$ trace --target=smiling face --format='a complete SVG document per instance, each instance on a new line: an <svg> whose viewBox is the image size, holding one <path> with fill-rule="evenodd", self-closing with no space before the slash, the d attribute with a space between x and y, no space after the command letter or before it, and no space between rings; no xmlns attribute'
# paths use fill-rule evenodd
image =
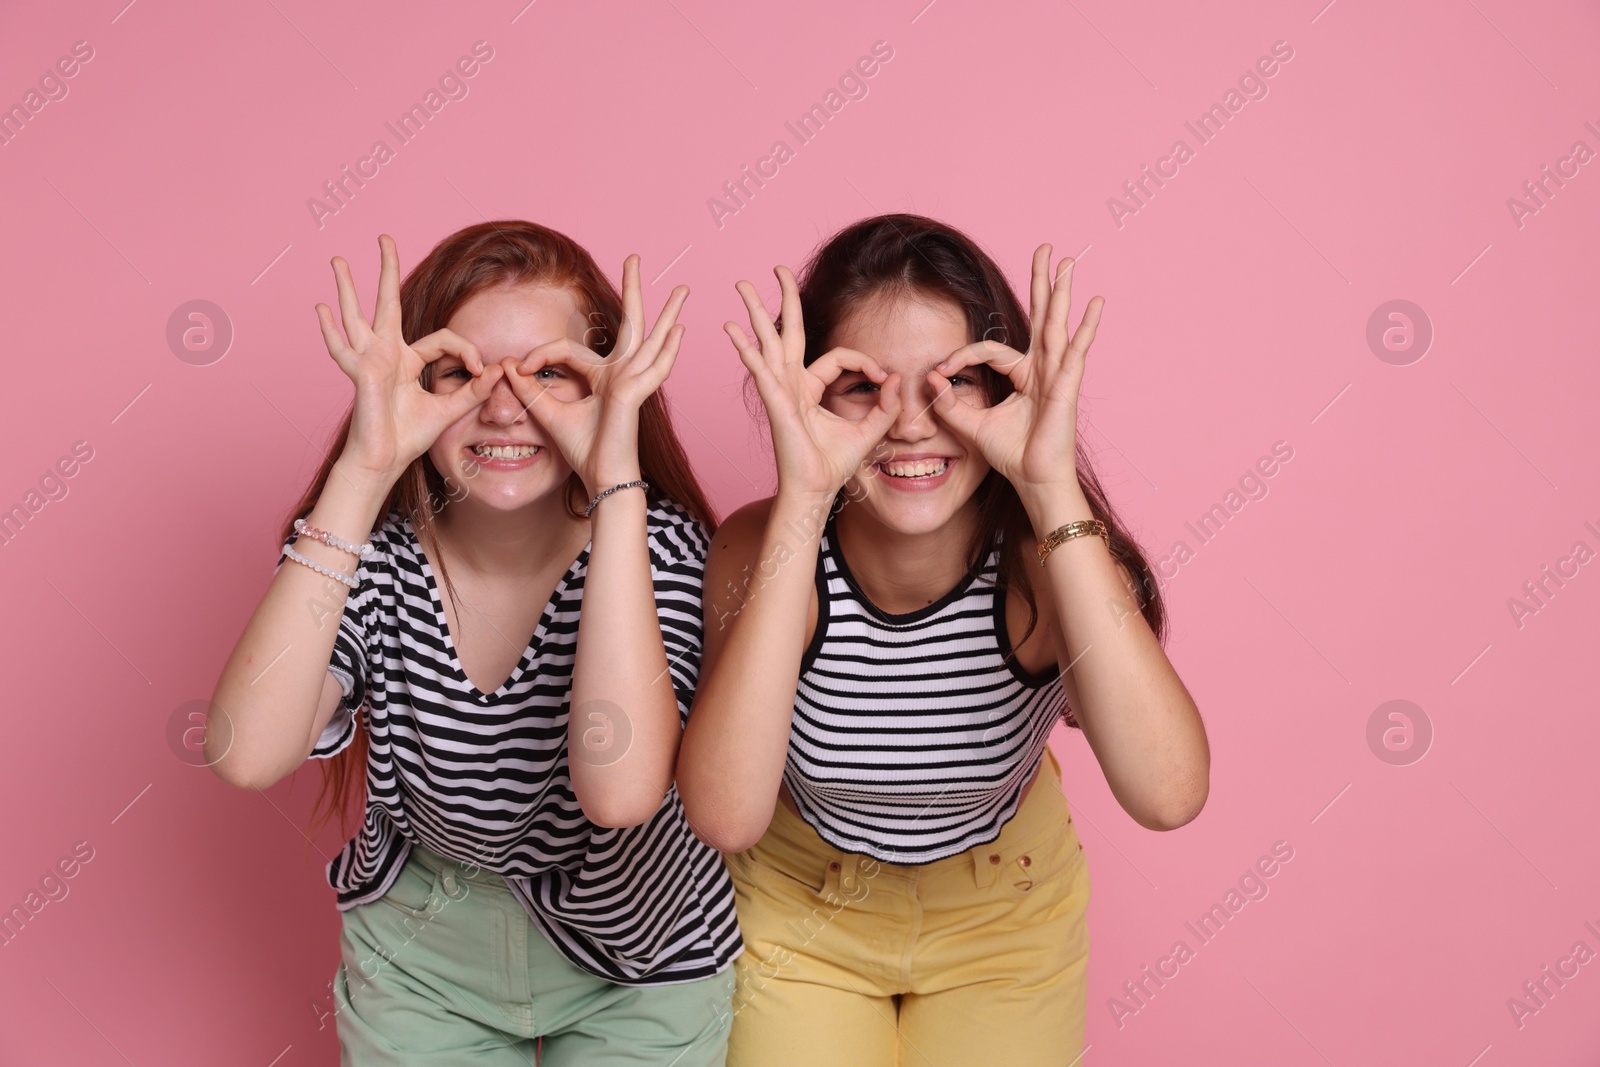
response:
<svg viewBox="0 0 1600 1067"><path fill-rule="evenodd" d="M470 490L461 505L513 510L561 491L572 472L552 440L525 409L503 376L484 403L446 428L427 453L439 472ZM538 284L521 284L483 289L461 304L445 326L476 344L486 367L508 357L519 360L536 346L571 333L571 325L582 321L575 293L567 289ZM578 400L589 393L587 383L564 367L542 367L535 376L560 401ZM472 376L457 357L446 355L433 363L432 392L446 393L462 387Z"/></svg>
<svg viewBox="0 0 1600 1067"><path fill-rule="evenodd" d="M887 374L900 374L901 413L868 458L870 467L855 474L845 486L851 500L888 528L904 534L921 534L942 528L969 500L990 469L979 451L969 448L934 414L934 393L926 374L957 349L969 343L967 320L959 306L945 298L926 293L898 292L868 299L843 318L829 340L830 346L851 348L872 357ZM859 372L845 372L826 390L821 402L828 411L853 421L863 418L877 402L877 386ZM977 368L966 368L948 378L957 400L979 406L988 406Z"/></svg>

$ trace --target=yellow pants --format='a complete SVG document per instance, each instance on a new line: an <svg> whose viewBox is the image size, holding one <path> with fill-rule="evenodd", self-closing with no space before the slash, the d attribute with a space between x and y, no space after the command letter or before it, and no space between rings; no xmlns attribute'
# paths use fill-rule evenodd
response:
<svg viewBox="0 0 1600 1067"><path fill-rule="evenodd" d="M965 1067L977 1064L1076 1066L1082 1054L1086 1011L1088 870L1061 788L1060 765L1047 749L1043 768L1022 806L995 841L928 865L896 865L837 850L780 803L768 831L752 849L724 855L736 888L738 918L747 949L738 959L727 1067L778 1067L824 1063L844 1067Z"/></svg>

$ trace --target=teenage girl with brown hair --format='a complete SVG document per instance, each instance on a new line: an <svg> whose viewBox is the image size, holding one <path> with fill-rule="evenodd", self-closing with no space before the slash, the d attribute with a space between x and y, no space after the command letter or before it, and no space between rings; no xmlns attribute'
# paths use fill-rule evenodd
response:
<svg viewBox="0 0 1600 1067"><path fill-rule="evenodd" d="M777 495L737 510L719 529L707 564L705 659L676 774L695 832L728 855L747 952L739 960L729 1064L744 1067L803 1065L1075 1064L1084 1049L1089 877L1047 739L1059 721L1081 729L1120 805L1143 827L1172 830L1197 816L1208 792L1209 752L1200 716L1161 647L1165 616L1151 569L1114 514L1076 440L1077 395L1104 301L1091 299L1076 332L1069 329L1071 258L1052 273L1048 244L1034 254L1030 313L1024 313L997 265L963 233L928 218L903 214L864 219L827 240L797 279L778 266L783 306L775 324L751 284L739 283L756 340L726 325L764 404L779 469Z"/></svg>

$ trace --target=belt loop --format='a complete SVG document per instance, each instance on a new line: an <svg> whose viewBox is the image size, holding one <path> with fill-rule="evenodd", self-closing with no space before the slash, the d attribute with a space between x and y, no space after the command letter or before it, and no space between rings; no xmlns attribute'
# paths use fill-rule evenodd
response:
<svg viewBox="0 0 1600 1067"><path fill-rule="evenodd" d="M859 854L847 853L840 857L841 868L838 881L838 895L844 903L859 901L862 895L862 881L859 869Z"/></svg>
<svg viewBox="0 0 1600 1067"><path fill-rule="evenodd" d="M998 840L987 844L976 846L968 851L973 863L975 882L978 888L986 888L994 883L1002 866Z"/></svg>

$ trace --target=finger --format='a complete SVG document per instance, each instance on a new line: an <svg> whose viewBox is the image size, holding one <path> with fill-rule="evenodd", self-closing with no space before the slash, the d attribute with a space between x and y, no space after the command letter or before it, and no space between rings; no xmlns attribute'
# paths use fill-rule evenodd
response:
<svg viewBox="0 0 1600 1067"><path fill-rule="evenodd" d="M607 360L591 349L570 337L559 337L532 349L516 362L519 375L526 377L545 367L554 366L564 367L579 375L593 387L595 374L607 366Z"/></svg>
<svg viewBox="0 0 1600 1067"><path fill-rule="evenodd" d="M498 364L493 364L463 386L441 397L446 414L452 422L484 403L490 396L495 386L504 373L504 369Z"/></svg>
<svg viewBox="0 0 1600 1067"><path fill-rule="evenodd" d="M381 261L378 295L374 318L374 330L387 336L400 337L402 330L398 252L393 238L386 234L379 234Z"/></svg>
<svg viewBox="0 0 1600 1067"><path fill-rule="evenodd" d="M1052 246L1047 243L1040 245L1035 251L1032 263L1030 295L1030 313L1031 341L1037 342L1040 337L1049 302L1051 290L1049 268Z"/></svg>
<svg viewBox="0 0 1600 1067"><path fill-rule="evenodd" d="M512 357L507 357L498 364L524 412L528 413L538 421L541 426L545 425L541 411L551 403L560 402L548 397L549 392L544 383L533 374L521 372L518 368L518 361Z"/></svg>
<svg viewBox="0 0 1600 1067"><path fill-rule="evenodd" d="M656 392L670 374L680 347L681 339L687 328L682 324L676 324L669 330L666 338L658 351L651 354L649 363L636 365L635 379L646 391L640 399Z"/></svg>
<svg viewBox="0 0 1600 1067"><path fill-rule="evenodd" d="M782 342L785 347L784 355L787 362L798 364L804 361L805 339L802 308L796 281L791 271L786 266L780 265L774 269L780 284L781 298Z"/></svg>
<svg viewBox="0 0 1600 1067"><path fill-rule="evenodd" d="M443 328L418 340L410 346L421 358L424 363L430 363L447 354L457 356L475 377L481 375L486 368L480 351L474 343L447 328Z"/></svg>
<svg viewBox="0 0 1600 1067"><path fill-rule="evenodd" d="M724 331L733 343L742 363L755 379L759 387L764 380L772 377L772 372L759 350L749 338L738 324L730 321L724 323Z"/></svg>
<svg viewBox="0 0 1600 1067"><path fill-rule="evenodd" d="M760 296L751 283L741 280L735 285L746 306L752 327L759 342L761 354L775 367L782 364L783 356L781 340Z"/></svg>
<svg viewBox="0 0 1600 1067"><path fill-rule="evenodd" d="M686 325L676 324L669 331L658 355L649 368L653 377L652 387L656 388L669 377L681 346L681 341L686 332Z"/></svg>
<svg viewBox="0 0 1600 1067"><path fill-rule="evenodd" d="M1071 297L1071 280L1074 261L1071 257L1066 257L1057 269L1054 287L1051 293L1042 336L1045 354L1054 359L1064 354L1069 340L1068 326Z"/></svg>
<svg viewBox="0 0 1600 1067"><path fill-rule="evenodd" d="M825 387L847 371L854 371L864 374L882 389L888 376L876 361L869 356L856 350L841 347L830 350L807 367L807 372L818 378Z"/></svg>
<svg viewBox="0 0 1600 1067"><path fill-rule="evenodd" d="M543 384L534 374L521 369L520 362L513 357L506 357L494 365L500 368L504 377L515 395L526 405L545 391Z"/></svg>
<svg viewBox="0 0 1600 1067"><path fill-rule="evenodd" d="M900 414L903 404L898 386L900 379L899 373L889 374L880 385L877 405L856 424L860 427L862 436L872 441L882 440Z"/></svg>
<svg viewBox="0 0 1600 1067"><path fill-rule="evenodd" d="M1087 351L1094 341L1101 318L1104 301L1103 297L1097 296L1090 299L1078 328L1071 340L1069 351L1080 357L1086 357Z"/></svg>
<svg viewBox="0 0 1600 1067"><path fill-rule="evenodd" d="M986 364L1016 382L1016 376L1024 372L1028 355L995 341L978 341L959 348L933 369L945 378L967 367Z"/></svg>
<svg viewBox="0 0 1600 1067"><path fill-rule="evenodd" d="M373 334L362 313L348 262L336 255L332 260L337 285L342 326L352 348L363 347Z"/></svg>
<svg viewBox="0 0 1600 1067"><path fill-rule="evenodd" d="M984 418L985 409L974 406L956 397L950 383L935 372L929 372L928 380L934 391L933 406L938 417L970 447L975 445L977 432Z"/></svg>
<svg viewBox="0 0 1600 1067"><path fill-rule="evenodd" d="M640 256L631 253L625 260L623 276L623 302L624 318L622 344L618 346L617 355L625 357L632 354L638 347L643 334L644 311L639 273Z"/></svg>
<svg viewBox="0 0 1600 1067"><path fill-rule="evenodd" d="M637 355L641 368L647 368L659 356L665 339L677 324L677 318L689 294L688 286L680 285L674 288L656 321L649 336Z"/></svg>
<svg viewBox="0 0 1600 1067"><path fill-rule="evenodd" d="M319 302L315 306L315 310L323 337L330 355L343 372L354 377L357 365L356 358L333 321L331 309L325 304Z"/></svg>

